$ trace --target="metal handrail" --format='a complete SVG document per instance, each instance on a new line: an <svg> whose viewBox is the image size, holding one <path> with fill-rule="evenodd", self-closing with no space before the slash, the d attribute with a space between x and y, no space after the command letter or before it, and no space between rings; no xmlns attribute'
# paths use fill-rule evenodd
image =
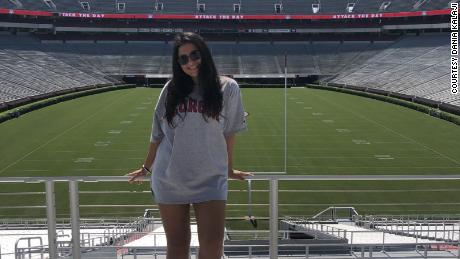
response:
<svg viewBox="0 0 460 259"><path fill-rule="evenodd" d="M418 180L460 180L460 174L444 175L286 175L285 172L258 172L256 175L248 177L247 179L256 180L296 180L319 181L380 181L403 180L407 180L411 181ZM128 181L129 177L127 176L63 176L61 177L0 177L0 183L42 183L47 181L60 182L68 182L72 181L85 182L119 182ZM150 181L150 177L144 177L143 181Z"/></svg>
<svg viewBox="0 0 460 259"><path fill-rule="evenodd" d="M374 258L376 253L384 253L386 258L391 258L391 251L381 250L382 244L377 243L361 244L353 246L345 243L323 244L307 244L298 243L296 244L279 244L279 247L298 256L304 256L304 258L319 258L312 255L317 254L310 248L328 248L330 247L347 249L348 253L336 258ZM132 246L128 247L117 245L109 247L116 251L124 251L123 255L132 255L135 257L141 255L150 255L153 259L157 255L162 255L166 254L167 246L157 246L153 248L152 246ZM448 242L444 243L408 244L414 247L414 251L419 254L418 258L451 258L453 259L460 258L460 256L451 251L446 251L445 255L440 256L436 254L430 256L429 251L438 252L432 247L442 245L458 245L455 243L451 243ZM265 258L264 254L269 252L269 245L265 244L248 244L225 244L224 248L224 252L228 253L235 252L247 252L249 258L257 258L256 250L260 253L262 248L262 257ZM385 245L392 248L401 247L407 249L408 243L389 243ZM193 245L190 249L190 255L196 255L199 248ZM84 247L85 251L96 251L101 246L94 246L92 247ZM46 248L38 248L31 253L46 253ZM292 254L285 257L280 255L281 258L292 257ZM323 254L320 258L324 258ZM408 258L414 258L409 256Z"/></svg>
<svg viewBox="0 0 460 259"><path fill-rule="evenodd" d="M0 183L45 183L47 200L47 218L49 233L48 232L50 258L57 258L56 237L56 225L54 193L54 183L59 182L68 182L69 184L72 231L72 250L73 258L80 259L80 226L78 190L78 182L121 182L129 180L129 176L69 176L67 177L0 177ZM324 181L388 181L397 180L414 181L437 180L460 180L460 175L455 174L449 175L287 175L283 172L258 172L259 173L247 179L254 180L268 180L270 184L269 187L269 216L269 220L270 236L269 241L270 259L277 259L278 251L278 180L285 180ZM150 177L145 177L144 181L150 181Z"/></svg>
<svg viewBox="0 0 460 259"><path fill-rule="evenodd" d="M29 254L36 250L40 252L41 259L45 258L44 257L43 245L43 241L41 237L22 237L24 238L19 238L15 243L15 249L14 247L15 254L15 258L24 258L23 254L26 250ZM28 245L27 247L18 247L19 243L25 240L26 240ZM32 246L31 243L32 240L39 240L40 244L39 246Z"/></svg>

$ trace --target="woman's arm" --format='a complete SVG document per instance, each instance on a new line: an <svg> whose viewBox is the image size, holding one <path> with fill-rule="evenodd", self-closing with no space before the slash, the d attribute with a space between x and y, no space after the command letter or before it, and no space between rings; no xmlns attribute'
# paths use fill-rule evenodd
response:
<svg viewBox="0 0 460 259"><path fill-rule="evenodd" d="M146 167L149 170L152 166L156 156L156 152L158 147L161 142L161 141L158 142L152 142L150 143L147 156L142 167L128 174L130 177L128 181L130 183L136 182L140 182L142 181L142 177L143 177L150 171L145 170Z"/></svg>
<svg viewBox="0 0 460 259"><path fill-rule="evenodd" d="M156 156L157 149L161 141L157 142L154 142L156 143L150 142L148 153L146 158L144 162L144 166L150 170L151 166L152 167L154 160Z"/></svg>
<svg viewBox="0 0 460 259"><path fill-rule="evenodd" d="M228 170L229 178L233 170L233 149L235 141L235 135L233 134L226 136L225 137L227 147L228 161Z"/></svg>
<svg viewBox="0 0 460 259"><path fill-rule="evenodd" d="M236 170L233 169L233 150L235 142L235 134L231 134L226 136L225 135L226 144L227 144L228 164L228 178L230 178L238 180L244 180L248 176L253 176L253 174Z"/></svg>

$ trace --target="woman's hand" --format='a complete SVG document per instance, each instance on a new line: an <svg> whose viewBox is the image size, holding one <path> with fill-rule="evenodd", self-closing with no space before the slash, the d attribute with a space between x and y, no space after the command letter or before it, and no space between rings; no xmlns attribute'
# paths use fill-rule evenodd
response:
<svg viewBox="0 0 460 259"><path fill-rule="evenodd" d="M130 177L128 181L130 183L136 183L141 184L143 183L143 179L147 174L146 170L145 170L142 168L140 168L126 175Z"/></svg>
<svg viewBox="0 0 460 259"><path fill-rule="evenodd" d="M228 177L231 179L241 180L245 180L248 176L254 176L254 174L248 172L238 171L240 170L230 169L228 173Z"/></svg>

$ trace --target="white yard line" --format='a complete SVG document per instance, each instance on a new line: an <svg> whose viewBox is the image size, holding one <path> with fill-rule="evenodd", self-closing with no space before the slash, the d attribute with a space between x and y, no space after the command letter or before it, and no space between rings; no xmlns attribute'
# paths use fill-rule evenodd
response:
<svg viewBox="0 0 460 259"><path fill-rule="evenodd" d="M430 203L422 203L424 202L418 203L356 203L352 202L348 203L336 203L330 202L332 203L288 203L290 204L284 203L278 203L279 206L294 206L298 207L319 206L332 206L330 205L339 206L410 206L441 205L460 205L460 203L436 203L438 202ZM252 206L269 206L269 203L253 203ZM250 204L232 204L230 203L226 205L235 206L246 206ZM115 206L117 205L112 205Z"/></svg>
<svg viewBox="0 0 460 259"><path fill-rule="evenodd" d="M415 140L384 125L374 120L368 118L351 110L344 106L330 101L320 96L316 95L317 98L321 99L326 102L350 113L356 116L357 117L365 120L379 126L384 129L391 132L396 135L417 144L422 147L431 151L459 165L460 165L460 162L436 150Z"/></svg>
<svg viewBox="0 0 460 259"><path fill-rule="evenodd" d="M275 175L279 175L288 174L285 172L251 172L256 175L257 174L261 174L263 175L268 174Z"/></svg>
<svg viewBox="0 0 460 259"><path fill-rule="evenodd" d="M377 166L379 167L371 166L329 166L325 168L369 168L373 169L392 168L412 169L416 168L419 169L441 169L439 168L446 169L454 169L460 168L460 166L423 166L419 167L409 166ZM311 166L311 168L316 168L313 166ZM296 166L299 167L304 167L302 166Z"/></svg>
<svg viewBox="0 0 460 259"><path fill-rule="evenodd" d="M421 189L415 190L416 189L412 190L279 190L279 192L294 193L389 193L410 192L460 192L460 189ZM236 190L229 190L229 192L246 192L246 190L238 190L234 189ZM253 192L267 192L270 190L250 190Z"/></svg>
<svg viewBox="0 0 460 259"><path fill-rule="evenodd" d="M109 108L111 104L115 103L119 100L117 99L125 98L125 96L131 93L126 93L128 94L123 95L118 98L117 98L108 104L103 108L94 113L90 116L85 119L84 119L73 126L65 130L61 133L55 136L49 140L26 154L14 162L12 163L0 170L0 175L4 172L9 168L15 165L29 156L39 150L46 146L50 143L64 135L70 131L96 116L102 111L103 111Z"/></svg>
<svg viewBox="0 0 460 259"><path fill-rule="evenodd" d="M117 168L105 169L98 168L96 169L97 168L91 169L92 168L88 168L86 169L72 169L69 171L110 171L127 170L132 170L132 168L124 169Z"/></svg>

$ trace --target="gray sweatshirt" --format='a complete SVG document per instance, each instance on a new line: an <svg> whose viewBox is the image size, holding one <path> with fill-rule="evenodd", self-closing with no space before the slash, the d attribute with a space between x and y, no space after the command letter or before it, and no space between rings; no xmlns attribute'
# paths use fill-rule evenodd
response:
<svg viewBox="0 0 460 259"><path fill-rule="evenodd" d="M172 204L188 204L214 200L227 200L228 158L225 136L247 129L239 86L235 80L225 77L221 77L223 100L223 107L219 121L208 117L206 122L202 115L203 104L199 86L189 95L185 104L180 105L177 109L178 114L173 118L174 128L170 127L165 117L165 104L168 82L164 87L160 95L154 114L151 138L152 143L160 142L152 168L151 186L157 203Z"/></svg>

